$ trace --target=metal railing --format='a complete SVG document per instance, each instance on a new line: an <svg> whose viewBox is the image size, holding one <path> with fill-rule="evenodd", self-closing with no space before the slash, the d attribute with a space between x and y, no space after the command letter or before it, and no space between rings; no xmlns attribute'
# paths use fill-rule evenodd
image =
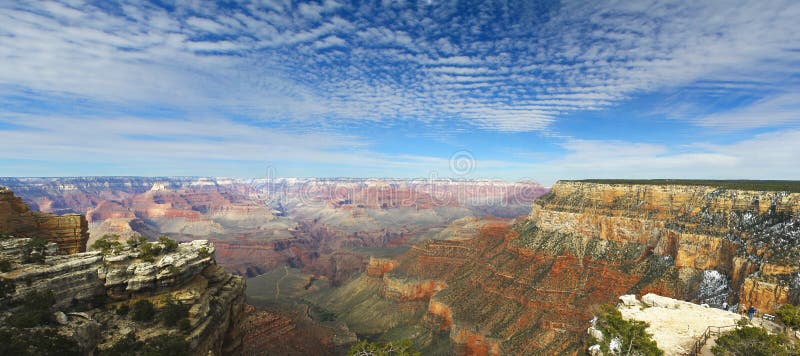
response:
<svg viewBox="0 0 800 356"><path fill-rule="evenodd" d="M733 330L739 327L736 325L730 325L728 326L708 326L704 333L696 340L691 351L687 354L690 356L698 356L705 345L708 339L713 336L717 336L721 335L724 331Z"/></svg>

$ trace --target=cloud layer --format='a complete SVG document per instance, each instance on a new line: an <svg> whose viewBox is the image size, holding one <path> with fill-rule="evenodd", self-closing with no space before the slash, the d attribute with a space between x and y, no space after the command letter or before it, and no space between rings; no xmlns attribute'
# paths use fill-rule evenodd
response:
<svg viewBox="0 0 800 356"><path fill-rule="evenodd" d="M724 2L559 2L367 2L358 6L332 0L295 4L287 1L242 2L228 8L206 2L178 1L168 8L136 1L85 3L79 1L10 3L0 7L0 62L0 85L49 95L83 97L116 103L157 103L203 110L224 109L268 120L386 121L401 120L453 121L469 126L504 131L544 130L562 114L608 107L639 93L692 84L728 89L753 86L766 91L786 91L775 79L795 72L800 55L795 21L800 17L800 4L794 1ZM698 119L713 126L718 116ZM749 126L752 119L735 120Z"/></svg>
<svg viewBox="0 0 800 356"><path fill-rule="evenodd" d="M797 33L798 1L486 1L239 1L222 4L184 0L161 3L125 1L62 1L3 2L0 10L0 159L46 161L54 157L90 165L111 164L106 156L165 165L189 162L180 172L200 172L213 161L293 161L308 165L340 165L357 169L330 168L331 174L423 176L433 171L447 173L449 154L465 148L479 160L475 174L494 177L580 177L606 175L797 178L800 170L786 166L787 154L796 154L800 116L800 37ZM560 124L579 114L603 112L632 102L644 95L668 96L682 93L679 103L638 109L674 120L673 125L702 131L702 137L687 135L672 142L655 143L636 137L589 139L583 137L592 127L571 131ZM371 131L405 126L424 128L413 135L440 141L476 132L505 136L490 143L456 145L434 152L388 150L369 136ZM497 153L520 146L504 147L504 138L530 140L529 158L513 159ZM648 120L629 110L624 120ZM225 171L226 164L217 164L213 172ZM713 135L737 134L723 140ZM89 142L75 142L85 135Z"/></svg>
<svg viewBox="0 0 800 356"><path fill-rule="evenodd" d="M570 139L560 144L566 152L563 156L530 160L489 158L479 152L457 151L445 157L379 153L352 137L326 135L277 133L271 129L260 129L226 120L201 120L195 121L127 118L96 120L28 116L24 118L26 126L0 141L0 158L31 161L20 167L35 175L65 175L62 166L39 166L30 162L48 163L54 160L76 163L81 167L112 165L118 174L139 175L155 175L165 172L175 175L190 175L202 170L205 175L228 176L261 176L269 169L279 176L387 176L421 178L435 177L521 179L536 179L548 185L558 179L583 178L702 178L783 179L800 176L800 167L795 163L800 154L800 128L766 133L728 144L695 143L679 147L631 141L614 141ZM16 167L11 163L0 168L0 175L11 175ZM103 173L84 170L81 175ZM460 169L461 165L469 166L469 170Z"/></svg>

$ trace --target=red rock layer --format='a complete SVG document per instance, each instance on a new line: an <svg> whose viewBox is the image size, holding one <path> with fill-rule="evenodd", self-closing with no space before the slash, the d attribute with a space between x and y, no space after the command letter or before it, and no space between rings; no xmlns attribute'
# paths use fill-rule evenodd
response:
<svg viewBox="0 0 800 356"><path fill-rule="evenodd" d="M245 313L246 317L241 326L244 337L242 344L242 355L248 356L253 355L314 355L333 354L337 350L334 342L335 334L334 330L306 321L301 321L302 325L297 325L299 317L283 315L275 311L257 310L251 306L247 306Z"/></svg>
<svg viewBox="0 0 800 356"><path fill-rule="evenodd" d="M731 287L728 302L754 305L762 311L770 310L789 299L791 278L797 274L796 260L784 258L796 254L800 244L782 245L786 238L765 239L760 233L767 230L787 238L798 231L795 221L800 205L800 195L780 193L722 192L706 187L644 187L614 186L564 182L554 186L553 192L536 203L530 217L513 225L497 221L484 223L475 237L425 242L414 247L398 259L398 265L384 274L383 296L401 301L410 297L429 300L428 312L421 322L433 331L446 330L456 345L456 353L473 355L582 353L586 326L597 304L613 302L621 295L654 293L681 299L698 297L700 284L705 270L715 270L729 277ZM765 222L756 229L737 223L737 219ZM442 287L428 289L431 294L415 292L435 283ZM759 241L763 246L750 249L751 240Z"/></svg>

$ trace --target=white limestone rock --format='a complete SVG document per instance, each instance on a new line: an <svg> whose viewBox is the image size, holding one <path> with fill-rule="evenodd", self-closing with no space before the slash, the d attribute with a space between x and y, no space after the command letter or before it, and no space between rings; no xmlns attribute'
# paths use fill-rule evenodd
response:
<svg viewBox="0 0 800 356"><path fill-rule="evenodd" d="M641 301L646 305L652 307L658 307L672 309L679 309L681 304L680 301L670 298L651 293L648 293L642 297Z"/></svg>
<svg viewBox="0 0 800 356"><path fill-rule="evenodd" d="M66 314L60 311L56 311L53 315L57 323L61 325L67 325L69 322L68 318Z"/></svg>
<svg viewBox="0 0 800 356"><path fill-rule="evenodd" d="M589 347L588 350L589 355L594 356L602 356L603 354L600 345L593 345Z"/></svg>
<svg viewBox="0 0 800 356"><path fill-rule="evenodd" d="M591 336L600 341L604 341L604 336L601 330L598 329L593 326L592 326L588 328L587 333Z"/></svg>
<svg viewBox="0 0 800 356"><path fill-rule="evenodd" d="M620 300L622 304L629 307L640 306L641 306L641 303L637 300L636 295L624 295L619 297Z"/></svg>

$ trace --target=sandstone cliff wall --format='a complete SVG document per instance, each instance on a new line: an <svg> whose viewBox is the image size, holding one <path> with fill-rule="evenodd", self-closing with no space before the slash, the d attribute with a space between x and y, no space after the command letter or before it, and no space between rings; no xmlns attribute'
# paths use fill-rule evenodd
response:
<svg viewBox="0 0 800 356"><path fill-rule="evenodd" d="M97 329L117 329L119 333L100 333L89 336L78 333L66 326L65 334L73 334L88 352L97 348L108 349L130 333L136 339L145 341L163 334L175 333L172 329L155 322L134 325L131 321L114 313L114 309L124 305L132 306L135 301L146 299L159 306L167 295L187 307L189 324L185 337L194 355L234 355L241 350L243 337L241 327L245 305L245 283L242 277L231 275L215 264L213 257L214 246L206 241L198 240L180 244L177 251L160 256L156 262L140 261L137 252L129 250L114 254L104 255L97 251L67 255L48 256L43 263L14 263L11 270L0 274L0 280L14 284L14 292L0 299L0 306L12 306L24 300L31 291L52 291L56 301L54 308L67 314L74 309L89 310L80 315L83 321L95 325ZM14 248L30 239L10 239L3 242L0 246L9 248L0 251L6 258L21 250ZM20 261L20 258L11 258L10 261Z"/></svg>
<svg viewBox="0 0 800 356"><path fill-rule="evenodd" d="M59 253L66 254L85 252L87 242L89 238L88 229L88 223L84 215L75 214L59 215L48 214L31 211L27 205L19 198L14 196L13 192L0 186L0 234L6 234L21 237L42 237L57 244Z"/></svg>
<svg viewBox="0 0 800 356"><path fill-rule="evenodd" d="M708 186L605 184L582 182L558 182L549 194L536 201L529 218L530 223L541 234L567 234L600 241L613 241L633 244L642 259L652 255L670 259L671 265L682 277L677 281L681 288L673 288L671 296L692 299L707 297L690 285L702 272L712 270L722 273L730 283L730 292L725 297L729 304L753 305L763 312L771 312L779 305L788 301L792 288L796 289L800 262L800 194L776 191L750 191L722 189ZM576 246L572 251L581 257L581 246Z"/></svg>
<svg viewBox="0 0 800 356"><path fill-rule="evenodd" d="M4 288L0 300L0 323L25 301L30 292L53 292L59 323L58 332L77 341L82 351L89 354L98 350L107 350L128 337L145 342L160 335L177 333L176 328L163 325L159 320L148 322L135 322L113 311L124 305L129 307L139 300L148 300L157 306L163 304L167 297L185 306L188 311L187 324L179 334L187 340L192 354L201 355L230 355L242 352L242 328L245 306L245 283L243 278L229 274L216 264L213 244L202 239L180 244L173 251L145 257L141 249L120 245L115 251L70 253L77 250L85 250L86 219L79 215L56 216L31 212L26 205L7 190L0 190L0 230L4 235L0 240L0 258L4 263L0 278ZM51 242L34 253L43 258L30 259L32 237L47 237ZM150 245L160 250L167 246L157 242ZM108 334L100 330L116 330Z"/></svg>
<svg viewBox="0 0 800 356"><path fill-rule="evenodd" d="M552 191L535 202L528 217L506 225L486 219L469 225L476 233L420 243L394 261L373 260L369 264L369 278L381 279L380 295L401 305L409 299L429 301L421 322L434 334L448 333L457 354L582 354L586 323L598 304L616 302L619 295L653 293L692 301L756 307L762 312L770 312L780 304L796 300L800 286L800 193L728 190L705 186L600 184L581 182L559 182L553 186ZM457 221L449 230L461 231L465 222Z"/></svg>

